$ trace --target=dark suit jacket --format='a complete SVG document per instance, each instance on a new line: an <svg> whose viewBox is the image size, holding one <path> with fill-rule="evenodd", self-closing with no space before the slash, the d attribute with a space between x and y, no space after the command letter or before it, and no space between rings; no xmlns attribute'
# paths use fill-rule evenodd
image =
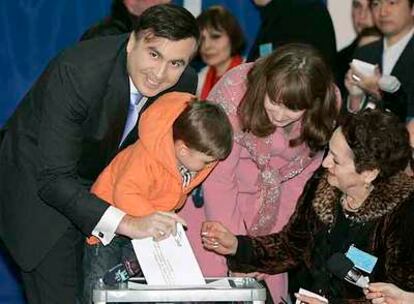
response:
<svg viewBox="0 0 414 304"><path fill-rule="evenodd" d="M391 75L397 77L401 83L401 89L394 94L384 93L383 98L383 106L389 109L396 114L404 121L406 116L414 116L414 36L409 42L392 70ZM359 59L374 64L379 64L381 71L382 69L383 40L381 40L357 49L353 58Z"/></svg>
<svg viewBox="0 0 414 304"><path fill-rule="evenodd" d="M86 235L91 232L107 208L107 204L89 192L90 186L99 174L119 151L119 145L126 120L130 96L128 76L126 69L126 49L128 35L105 37L83 42L72 48L65 50L51 62L18 107L1 131L3 139L0 148L0 236L13 257L24 271L33 269L70 225L74 225ZM186 91L195 94L197 77L193 70L187 69L175 87L169 90ZM137 134L136 130L131 132L123 146L136 140ZM156 98L151 98L147 104L151 103Z"/></svg>
<svg viewBox="0 0 414 304"><path fill-rule="evenodd" d="M335 67L336 47L335 33L330 15L324 3L320 0L272 0L268 5L259 8L261 16L262 23L253 46L248 57L248 61L255 61L260 55L259 48L260 44L271 43L274 50L282 45L294 42L306 43L311 45L318 49L331 65L332 69Z"/></svg>
<svg viewBox="0 0 414 304"><path fill-rule="evenodd" d="M95 24L84 33L81 36L80 40L87 40L103 36L113 35L117 35L132 32L134 23L138 21L138 17L131 15L127 9L122 1L114 0L116 1L112 1L111 14L104 19Z"/></svg>

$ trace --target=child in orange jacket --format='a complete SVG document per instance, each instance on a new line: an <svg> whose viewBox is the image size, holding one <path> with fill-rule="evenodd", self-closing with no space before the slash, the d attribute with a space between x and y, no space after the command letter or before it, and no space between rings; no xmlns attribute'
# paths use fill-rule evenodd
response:
<svg viewBox="0 0 414 304"><path fill-rule="evenodd" d="M166 94L161 97L143 113L139 125L139 140L118 154L100 175L90 190L99 197L130 215L137 216L145 216L157 211L175 211L182 207L188 194L207 177L218 161L227 157L232 147L232 127L223 109L218 105L205 101L196 101L192 94L175 92ZM83 296L86 302L91 302L91 291L96 280L102 277L105 272L120 262L125 252L131 252L132 246L129 240L123 237L115 237L109 245L103 246L96 237L88 237L84 260L84 287Z"/></svg>

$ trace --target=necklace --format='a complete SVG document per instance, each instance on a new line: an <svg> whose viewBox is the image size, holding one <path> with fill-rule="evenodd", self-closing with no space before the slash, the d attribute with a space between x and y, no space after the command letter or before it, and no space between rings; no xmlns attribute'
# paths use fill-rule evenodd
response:
<svg viewBox="0 0 414 304"><path fill-rule="evenodd" d="M349 197L349 196L344 193L341 197L340 201L342 206L347 210L354 212L360 209L362 205L363 204L359 204L358 206L353 206L351 202L350 203L350 199L353 200L353 199Z"/></svg>
<svg viewBox="0 0 414 304"><path fill-rule="evenodd" d="M357 200L360 202L358 202L353 198L345 193L343 193L340 199L341 204L343 208L351 212L355 212L359 210L363 205L366 199L367 199L374 188L375 187L371 184L370 184L363 188L365 188L365 192L366 192L363 200Z"/></svg>

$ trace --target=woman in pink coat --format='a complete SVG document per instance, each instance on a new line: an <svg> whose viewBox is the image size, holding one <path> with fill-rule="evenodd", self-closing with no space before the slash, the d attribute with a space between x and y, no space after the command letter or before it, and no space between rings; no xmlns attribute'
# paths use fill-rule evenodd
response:
<svg viewBox="0 0 414 304"><path fill-rule="evenodd" d="M226 73L209 95L208 100L221 104L230 118L234 131L234 143L232 151L227 159L219 163L204 183L204 206L197 209L192 202L188 202L180 214L188 223L188 234L198 260L205 276L228 276L225 259L215 253L206 251L201 245L200 228L204 219L220 221L236 234L263 235L279 231L287 223L295 208L296 202L306 182L321 164L323 153L334 127L337 114L337 93L330 70L317 51L307 45L291 44L280 48L270 55L255 62L243 64ZM287 297L287 274L264 277L275 302Z"/></svg>

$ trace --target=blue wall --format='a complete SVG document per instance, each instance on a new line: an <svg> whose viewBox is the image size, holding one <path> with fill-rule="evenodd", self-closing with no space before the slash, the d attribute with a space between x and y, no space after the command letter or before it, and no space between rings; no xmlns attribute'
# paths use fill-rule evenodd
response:
<svg viewBox="0 0 414 304"><path fill-rule="evenodd" d="M79 35L92 24L107 14L110 7L110 0L101 0L97 1L85 0L58 1L54 0L8 0L10 1L0 1L0 64L1 68L0 79L0 127L5 122L21 99L44 68L50 59L62 49L78 40ZM0 303L23 303L20 285L15 276L15 271L5 253L0 250Z"/></svg>
<svg viewBox="0 0 414 304"><path fill-rule="evenodd" d="M0 125L2 125L34 81L39 75L49 60L63 48L75 42L81 33L93 23L107 14L110 6L110 0L101 0L97 1L87 0L56 1L51 0L27 0L23 1L0 1L0 64L2 68L0 82Z"/></svg>
<svg viewBox="0 0 414 304"><path fill-rule="evenodd" d="M62 49L76 42L81 34L92 24L109 13L111 0L73 0L69 1L41 0L11 0L9 1L0 1L0 64L2 68L0 82L0 127L5 122L34 81L40 74L50 59ZM259 19L258 13L251 1L243 0L205 0L201 3L203 8L215 4L223 4L228 8L238 17L242 27L245 31L250 45L257 31ZM182 4L183 0L174 0L178 4Z"/></svg>

